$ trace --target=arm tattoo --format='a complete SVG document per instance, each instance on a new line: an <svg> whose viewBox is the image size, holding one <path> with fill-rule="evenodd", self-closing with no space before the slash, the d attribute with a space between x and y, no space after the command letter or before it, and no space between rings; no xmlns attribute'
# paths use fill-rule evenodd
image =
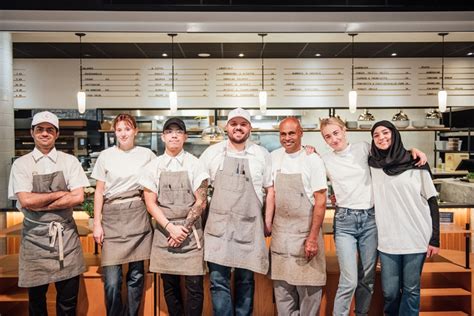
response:
<svg viewBox="0 0 474 316"><path fill-rule="evenodd" d="M194 204L191 208L187 216L184 227L185 226L190 232L195 222L199 219L206 205L207 200L207 196L208 180L204 180L199 187L195 192L196 200Z"/></svg>

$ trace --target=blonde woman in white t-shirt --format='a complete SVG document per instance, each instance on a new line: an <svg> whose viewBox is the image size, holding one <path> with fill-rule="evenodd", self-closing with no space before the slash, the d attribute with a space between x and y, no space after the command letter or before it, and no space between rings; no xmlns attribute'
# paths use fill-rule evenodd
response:
<svg viewBox="0 0 474 316"><path fill-rule="evenodd" d="M112 123L118 145L102 151L98 158L91 176L97 180L94 201L94 228L93 235L96 242L102 246L101 263L103 273L107 315L137 315L140 308L144 283L144 261L150 258L152 238L152 232L150 220L142 195L143 188L138 182L141 168L157 156L149 149L135 145L135 138L138 132L137 125L134 117L128 114L119 114ZM122 284L122 266L125 262L129 265L126 277L127 287L127 302L123 305L121 292Z"/></svg>
<svg viewBox="0 0 474 316"><path fill-rule="evenodd" d="M334 234L336 249L340 270L340 278L334 304L333 315L349 315L352 299L355 292L355 315L367 315L369 310L375 281L375 269L377 258L377 229L375 220L374 201L370 169L368 163L371 145L365 142L349 143L346 137L346 128L344 122L335 116L321 120L321 133L325 141L334 150L322 155L326 170L334 191L336 206L334 218ZM422 160L426 163L426 155L414 149L415 156L421 156Z"/></svg>

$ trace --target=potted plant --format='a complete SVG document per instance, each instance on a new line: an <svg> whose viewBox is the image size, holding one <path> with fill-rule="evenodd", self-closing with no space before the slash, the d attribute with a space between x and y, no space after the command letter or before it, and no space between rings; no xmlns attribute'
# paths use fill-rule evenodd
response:
<svg viewBox="0 0 474 316"><path fill-rule="evenodd" d="M89 216L88 223L88 228L93 231L94 213L94 195L95 189L92 187L88 187L84 189L84 194L85 196L84 201L82 205L83 211Z"/></svg>

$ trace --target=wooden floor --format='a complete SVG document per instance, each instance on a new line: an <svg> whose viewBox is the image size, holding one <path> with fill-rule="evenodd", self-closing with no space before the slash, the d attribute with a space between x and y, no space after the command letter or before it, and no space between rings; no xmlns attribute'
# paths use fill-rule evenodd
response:
<svg viewBox="0 0 474 316"><path fill-rule="evenodd" d="M472 270L463 268L464 256L462 252L445 250L436 259L426 262L423 270L421 298L423 311L420 315L472 315ZM0 258L0 315L27 315L27 305L28 297L25 289L21 289L16 286L18 274L18 255L7 255ZM88 253L86 259L88 270L84 274L81 280L78 309L78 315L105 315L103 287L99 265L99 257ZM254 315L259 316L276 315L273 299L271 281L265 276L256 274L256 285ZM164 302L162 286L156 289L157 304L154 303L155 287L155 275L149 272L146 277L145 294L142 304L141 315L154 315L155 306L157 315L167 315L167 310ZM337 259L334 253L327 253L327 265L328 281L324 291L321 309L321 315L331 315L339 274ZM382 306L383 302L380 284L380 276L378 270L377 279L370 315L383 315ZM205 286L204 315L212 315L209 287L209 281L206 275ZM51 315L55 315L55 295L54 286L50 286L48 297L48 307Z"/></svg>

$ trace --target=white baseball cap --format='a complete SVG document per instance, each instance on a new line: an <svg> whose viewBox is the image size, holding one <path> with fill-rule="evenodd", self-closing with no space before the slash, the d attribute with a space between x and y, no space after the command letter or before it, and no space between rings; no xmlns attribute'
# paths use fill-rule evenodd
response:
<svg viewBox="0 0 474 316"><path fill-rule="evenodd" d="M246 110L239 107L229 112L226 124L227 123L231 120L236 117L241 117L248 121L250 124L251 122L251 118L250 113Z"/></svg>
<svg viewBox="0 0 474 316"><path fill-rule="evenodd" d="M48 111L42 111L44 112L39 112L34 115L31 126L33 126L32 127L41 123L49 123L56 127L58 130L59 128L59 122L58 117L54 114Z"/></svg>

